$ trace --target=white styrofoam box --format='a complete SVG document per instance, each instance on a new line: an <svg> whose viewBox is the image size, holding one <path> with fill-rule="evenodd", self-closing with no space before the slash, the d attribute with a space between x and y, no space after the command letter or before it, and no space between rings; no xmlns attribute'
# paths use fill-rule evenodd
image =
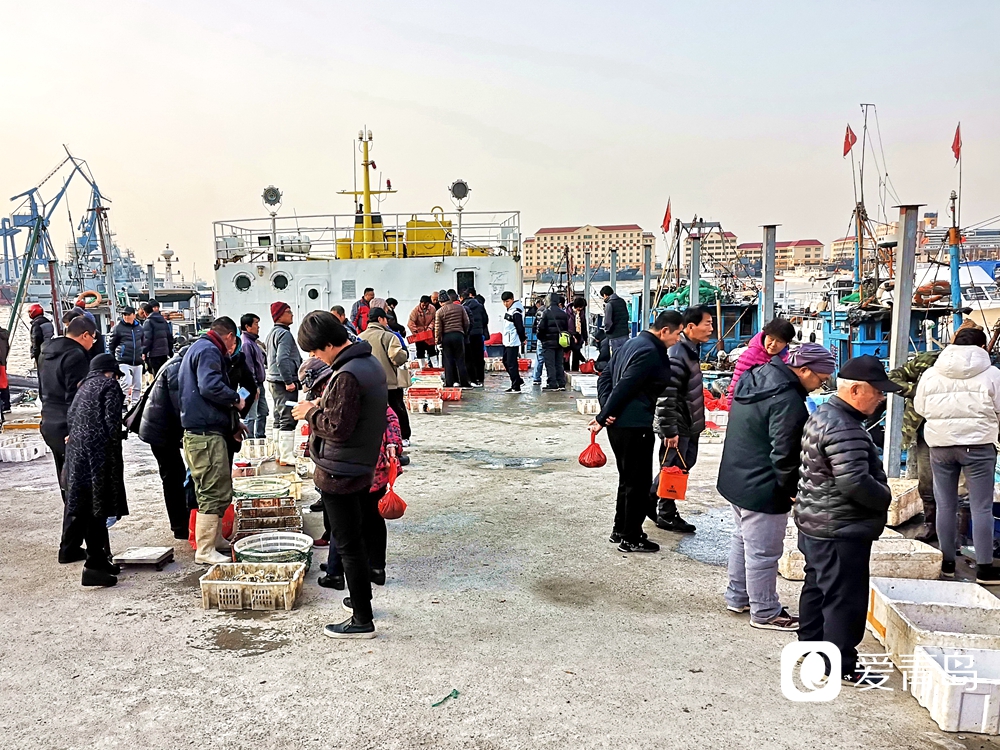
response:
<svg viewBox="0 0 1000 750"><path fill-rule="evenodd" d="M0 459L4 462L23 462L30 461L45 455L45 443L38 441L17 441L0 448Z"/></svg>
<svg viewBox="0 0 1000 750"><path fill-rule="evenodd" d="M996 610L1000 610L1000 599L978 584L945 580L929 580L873 577L870 581L870 593L867 620L868 628L880 643L885 643L885 622L889 615L888 610L892 602L903 602L929 604L947 604Z"/></svg>
<svg viewBox="0 0 1000 750"><path fill-rule="evenodd" d="M576 400L578 412L585 415L595 415L599 413L600 409L599 403L597 399L579 398Z"/></svg>
<svg viewBox="0 0 1000 750"><path fill-rule="evenodd" d="M884 645L892 662L900 669L908 667L917 646L935 646L955 648L1000 649L1000 613L993 609L945 604L927 604L900 602L890 602L885 618Z"/></svg>
<svg viewBox="0 0 1000 750"><path fill-rule="evenodd" d="M923 505L918 490L918 480L899 478L887 480L892 494L892 500L887 515L887 526L899 526L923 511Z"/></svg>
<svg viewBox="0 0 1000 750"><path fill-rule="evenodd" d="M578 374L572 377L571 384L574 390L582 391L586 388L591 388L596 391L597 382L599 376L595 375L582 375Z"/></svg>
<svg viewBox="0 0 1000 750"><path fill-rule="evenodd" d="M722 410L707 410L705 414L706 421L712 422L717 425L720 429L725 429L728 424L729 412Z"/></svg>
<svg viewBox="0 0 1000 750"><path fill-rule="evenodd" d="M914 671L908 680L910 691L922 707L928 708L932 718L943 731L979 733L994 735L1000 734L1000 651L994 650L917 646L915 650Z"/></svg>
<svg viewBox="0 0 1000 750"><path fill-rule="evenodd" d="M596 381L592 384L586 383L582 384L580 389L581 395L585 398L596 398L598 394L597 386Z"/></svg>
<svg viewBox="0 0 1000 750"><path fill-rule="evenodd" d="M870 575L879 577L921 579L936 579L940 577L942 555L940 551L922 542L905 538L896 532L887 529L880 538L873 543L870 561ZM797 548L797 535L785 537L783 554L779 561L779 574L789 580L804 580L804 558Z"/></svg>

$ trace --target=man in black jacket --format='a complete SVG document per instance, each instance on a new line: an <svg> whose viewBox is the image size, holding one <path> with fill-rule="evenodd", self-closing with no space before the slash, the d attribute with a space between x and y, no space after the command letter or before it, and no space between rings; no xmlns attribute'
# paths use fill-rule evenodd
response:
<svg viewBox="0 0 1000 750"><path fill-rule="evenodd" d="M618 296L610 286L604 286L600 293L605 302L603 327L609 341L610 350L612 354L627 341L630 331L630 323L627 304L622 298Z"/></svg>
<svg viewBox="0 0 1000 750"><path fill-rule="evenodd" d="M147 314L147 318L143 325L143 353L150 371L154 376L172 355L174 346L174 339L170 323L164 319L160 312L160 304L155 300L150 300L142 305Z"/></svg>
<svg viewBox="0 0 1000 750"><path fill-rule="evenodd" d="M559 307L559 295L554 293L549 295L547 309L542 313L538 328L538 339L544 361L547 381L543 391L560 391L565 390L566 383L565 378L563 349L560 342L560 335L564 333L569 336L568 329L569 323L567 314Z"/></svg>
<svg viewBox="0 0 1000 750"><path fill-rule="evenodd" d="M63 476L68 429L68 411L79 386L90 370L88 352L93 346L96 338L96 327L92 321L81 315L70 320L64 337L52 337L42 346L39 375L40 381L40 396L42 403L40 431L44 440L52 451L57 475L65 504L66 500ZM85 528L64 510L63 529L58 559L60 563L69 563L85 559L86 555L82 548Z"/></svg>
<svg viewBox="0 0 1000 750"><path fill-rule="evenodd" d="M865 417L874 413L884 400L886 392L898 392L902 387L890 381L879 359L867 354L847 361L838 372L838 394L819 406L808 419L803 432L800 474L794 516L799 532L798 546L805 558L805 580L799 600L799 641L829 641L838 647L841 657L841 675L846 684L866 684L867 679L856 670L857 646L863 638L867 611L871 545L884 529L891 496L876 446L865 428Z"/></svg>
<svg viewBox="0 0 1000 750"><path fill-rule="evenodd" d="M471 384L475 387L482 387L485 380L485 364L484 337L488 327L489 317L485 307L477 300L475 288L471 287L464 291L462 304L468 313L470 324L465 350L466 367Z"/></svg>
<svg viewBox="0 0 1000 750"><path fill-rule="evenodd" d="M675 311L667 311L660 314L650 328L624 344L612 357L610 366L603 371L598 380L598 395L601 411L589 426L595 434L607 425L609 438L616 460L619 477L615 517L610 542L620 543L618 549L623 552L656 552L660 547L649 541L642 532L642 524L647 512L647 495L652 473L652 455L654 444L653 422L656 403L662 392L671 395L672 388L668 348L678 339L682 317Z"/></svg>
<svg viewBox="0 0 1000 750"><path fill-rule="evenodd" d="M35 364L36 371L38 371L42 345L54 336L54 327L52 321L45 316L43 308L37 304L33 304L29 309L29 316L31 320L30 331L30 339L31 343L30 356Z"/></svg>
<svg viewBox="0 0 1000 750"><path fill-rule="evenodd" d="M728 428L718 475L717 490L732 506L736 526L731 541L728 569L729 581L725 596L727 609L739 613L750 611L752 628L792 631L797 629L799 621L782 607L776 589L776 578L789 514L798 483L802 430L808 416L805 401L806 395L827 381L835 368L834 356L819 344L805 343L789 354L787 366L777 355L769 362L749 370L740 378L731 407Z"/></svg>
<svg viewBox="0 0 1000 750"><path fill-rule="evenodd" d="M677 390L662 397L657 405L658 431L661 437L660 464L677 466L690 471L697 461L700 434L705 430L705 416L703 382L700 359L701 346L712 338L713 320L710 309L704 305L686 308L682 318L683 334L669 350L672 378ZM656 525L663 529L683 533L693 533L697 528L683 519L679 514L674 500L657 498L657 482L650 489L650 506L656 505ZM676 427L674 433L668 428L672 425Z"/></svg>
<svg viewBox="0 0 1000 750"><path fill-rule="evenodd" d="M121 385L126 396L126 403L133 403L139 399L142 389L143 333L142 327L135 318L135 309L131 307L123 307L122 318L114 327L110 341L110 353L114 355L122 373Z"/></svg>

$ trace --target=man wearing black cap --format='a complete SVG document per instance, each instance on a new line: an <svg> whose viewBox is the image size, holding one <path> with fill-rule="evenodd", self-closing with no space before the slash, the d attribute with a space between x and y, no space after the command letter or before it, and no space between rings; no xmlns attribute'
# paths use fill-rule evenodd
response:
<svg viewBox="0 0 1000 750"><path fill-rule="evenodd" d="M839 371L837 395L818 407L808 419L803 432L800 474L794 516L799 532L798 546L805 558L805 582L799 598L799 641L829 641L837 646L841 654L841 673L844 684L871 685L871 680L857 671L857 646L864 636L869 584L869 560L872 543L884 529L891 495L877 450L864 425L865 418L874 413L889 392L899 392L901 387L890 381L879 360L868 354L847 361Z"/></svg>

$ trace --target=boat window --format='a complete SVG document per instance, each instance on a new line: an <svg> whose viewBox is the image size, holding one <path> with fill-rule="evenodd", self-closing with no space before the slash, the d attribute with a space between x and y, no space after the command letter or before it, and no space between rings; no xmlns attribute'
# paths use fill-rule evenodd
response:
<svg viewBox="0 0 1000 750"><path fill-rule="evenodd" d="M319 293L318 289L314 288L310 288L307 293L307 295L311 300L315 300L319 297Z"/></svg>
<svg viewBox="0 0 1000 750"><path fill-rule="evenodd" d="M456 288L460 294L465 291L464 290L475 287L475 271L456 271Z"/></svg>
<svg viewBox="0 0 1000 750"><path fill-rule="evenodd" d="M245 273L239 273L234 279L234 284L237 289L242 292L248 291L252 283L252 279L250 275Z"/></svg>
<svg viewBox="0 0 1000 750"><path fill-rule="evenodd" d="M987 295L989 299L995 300L1000 298L1000 291L996 285L985 285L981 288L983 288Z"/></svg>
<svg viewBox="0 0 1000 750"><path fill-rule="evenodd" d="M277 290L285 290L288 286L289 280L286 274L278 272L272 278L272 286Z"/></svg>
<svg viewBox="0 0 1000 750"><path fill-rule="evenodd" d="M968 286L966 287L962 287L962 293L965 298L969 300L986 300L987 296L982 287L976 286Z"/></svg>

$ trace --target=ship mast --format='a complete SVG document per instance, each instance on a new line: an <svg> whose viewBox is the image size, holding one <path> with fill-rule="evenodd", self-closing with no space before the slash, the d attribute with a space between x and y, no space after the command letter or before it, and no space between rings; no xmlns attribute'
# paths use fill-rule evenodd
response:
<svg viewBox="0 0 1000 750"><path fill-rule="evenodd" d="M352 195L356 200L359 195L362 199L361 206L362 210L361 219L361 240L364 258L371 258L371 251L375 244L375 229L372 209L371 196L396 193L391 189L371 191L369 168L375 168L375 163L370 157L370 148L373 141L373 136L371 130L363 129L358 132L358 140L361 144L363 158L362 165L363 173L362 190L344 191L338 191L339 195Z"/></svg>

